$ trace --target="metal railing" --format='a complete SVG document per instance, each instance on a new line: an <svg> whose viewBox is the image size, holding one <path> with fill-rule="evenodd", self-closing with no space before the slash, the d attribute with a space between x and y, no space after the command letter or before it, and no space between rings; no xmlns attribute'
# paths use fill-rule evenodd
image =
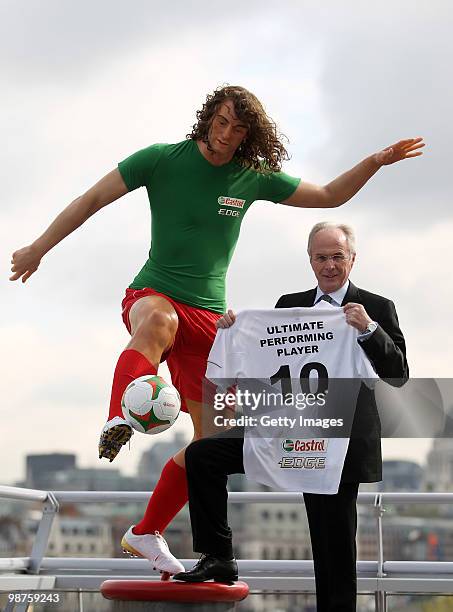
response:
<svg viewBox="0 0 453 612"><path fill-rule="evenodd" d="M140 559L45 557L52 525L62 503L146 502L149 498L150 492L96 491L44 491L5 486L0 486L0 498L43 503L43 512L34 540L30 556L18 558L0 558L0 591L57 589L98 590L101 583L108 578L130 578L158 580L158 575L150 575L149 561ZM373 506L376 520L377 536L377 559L373 561L357 561L358 593L374 593L377 611L384 612L387 608L387 593L453 593L453 562L384 561L383 538L385 504L453 504L453 493L381 493L363 492L358 495L358 504ZM243 560L238 561L240 577L249 583L251 590L257 591L314 592L313 562L308 560ZM303 494L280 492L230 492L229 503L303 503ZM193 565L195 559L183 559L182 563L187 570Z"/></svg>

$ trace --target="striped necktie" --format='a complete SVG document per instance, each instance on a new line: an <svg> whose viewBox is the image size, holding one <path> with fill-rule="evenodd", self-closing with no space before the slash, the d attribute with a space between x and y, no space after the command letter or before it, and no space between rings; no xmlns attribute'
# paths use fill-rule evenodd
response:
<svg viewBox="0 0 453 612"><path fill-rule="evenodd" d="M330 295L326 294L324 294L318 299L317 303L320 303L321 301L325 301L330 304L331 304L335 301L333 299Z"/></svg>

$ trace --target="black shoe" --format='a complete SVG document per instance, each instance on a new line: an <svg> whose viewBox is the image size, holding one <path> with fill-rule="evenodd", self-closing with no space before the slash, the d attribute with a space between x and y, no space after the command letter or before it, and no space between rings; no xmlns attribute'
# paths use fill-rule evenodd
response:
<svg viewBox="0 0 453 612"><path fill-rule="evenodd" d="M180 572L174 575L173 579L189 582L204 582L212 579L217 582L232 582L238 580L238 570L235 558L229 560L220 558L209 554L202 554L199 560L192 570L185 572Z"/></svg>

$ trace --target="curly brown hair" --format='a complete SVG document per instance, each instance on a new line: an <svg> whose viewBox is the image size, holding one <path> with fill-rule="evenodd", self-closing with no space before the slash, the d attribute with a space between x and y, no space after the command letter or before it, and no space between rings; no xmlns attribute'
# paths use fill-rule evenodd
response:
<svg viewBox="0 0 453 612"><path fill-rule="evenodd" d="M246 167L251 167L260 172L266 173L280 171L283 160L289 159L289 155L281 141L285 136L278 133L275 122L267 115L262 105L256 96L243 87L226 85L215 90L212 94L208 94L201 110L196 112L197 123L193 125L192 132L186 136L190 140L201 140L209 146L208 136L212 120L219 105L226 100L232 100L237 118L247 125L248 129L246 137L236 151L235 156L236 161Z"/></svg>

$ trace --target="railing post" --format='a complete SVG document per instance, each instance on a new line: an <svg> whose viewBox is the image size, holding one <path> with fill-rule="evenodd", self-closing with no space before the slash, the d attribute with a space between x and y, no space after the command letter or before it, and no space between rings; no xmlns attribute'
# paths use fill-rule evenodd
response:
<svg viewBox="0 0 453 612"><path fill-rule="evenodd" d="M380 579L384 577L384 561L383 538L383 517L385 510L383 506L382 497L382 493L377 493L374 502L374 509L377 521L377 566L377 580L379 585ZM379 588L375 593L375 608L376 612L386 612L387 608L386 601L386 592Z"/></svg>
<svg viewBox="0 0 453 612"><path fill-rule="evenodd" d="M43 507L42 515L35 538L30 556L30 560L27 572L31 574L37 574L39 573L42 560L47 549L49 537L54 518L59 509L59 504L52 492L48 492L48 495Z"/></svg>
<svg viewBox="0 0 453 612"><path fill-rule="evenodd" d="M84 612L83 603L83 594L82 589L79 589L78 594L78 600L79 608L79 612Z"/></svg>

